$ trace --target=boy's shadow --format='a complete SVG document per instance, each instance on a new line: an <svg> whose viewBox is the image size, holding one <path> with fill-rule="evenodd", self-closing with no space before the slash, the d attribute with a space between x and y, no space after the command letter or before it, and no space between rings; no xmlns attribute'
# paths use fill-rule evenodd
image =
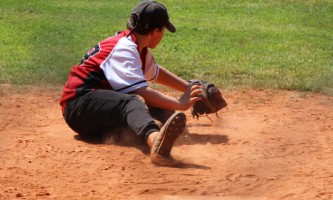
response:
<svg viewBox="0 0 333 200"><path fill-rule="evenodd" d="M112 132L106 133L102 136L94 137L86 137L79 135L75 135L74 137L76 140L85 142L89 144L100 145L113 145L122 146L139 149L143 154L149 155L150 151L147 145L142 142L136 134L132 131L126 128L121 129L116 131L117 132ZM189 133L188 129L186 128L183 133L178 139L175 144L175 146L189 145L204 144L216 144L216 145L220 144L227 143L229 140L228 136L224 135L211 134L207 134ZM175 167L180 168L187 168L206 169L210 169L210 167L205 166L192 163L179 162L181 164Z"/></svg>
<svg viewBox="0 0 333 200"><path fill-rule="evenodd" d="M207 144L214 144L218 145L219 144L223 144L228 143L229 139L227 135L219 134L201 134L193 132L189 132L188 129L185 129L184 133L181 135L177 142L177 143L179 146L184 145L191 145L202 144L200 145Z"/></svg>
<svg viewBox="0 0 333 200"><path fill-rule="evenodd" d="M99 144L103 144L103 142L102 137L90 137L79 135L74 135L74 139L90 144L94 144L98 145Z"/></svg>
<svg viewBox="0 0 333 200"><path fill-rule="evenodd" d="M143 143L135 133L129 129L125 128L122 128L114 132L109 132L102 135L103 136L88 137L77 135L74 136L75 139L81 141L91 144L110 144L129 147L134 147L142 149L142 148L148 146ZM207 143L214 144L221 144L226 143L230 140L227 135L213 134L206 134L190 133L187 128L186 128L181 136L177 140L175 145L181 146L182 145L209 144Z"/></svg>
<svg viewBox="0 0 333 200"><path fill-rule="evenodd" d="M76 140L84 142L89 144L100 145L110 145L123 146L131 148L136 148L138 149L145 154L149 154L149 149L147 145L143 143L137 135L132 131L128 128L120 128L116 130L104 133L105 134L94 136L89 136L75 135L74 137Z"/></svg>

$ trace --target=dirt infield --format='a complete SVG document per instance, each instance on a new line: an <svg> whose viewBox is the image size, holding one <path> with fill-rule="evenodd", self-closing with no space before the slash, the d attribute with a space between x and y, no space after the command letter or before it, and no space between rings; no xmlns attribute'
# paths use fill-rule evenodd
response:
<svg viewBox="0 0 333 200"><path fill-rule="evenodd" d="M25 91L13 91L12 86L0 85L0 199L163 199L177 200L184 199L234 199L333 199L333 98L316 94L286 91L265 90L261 91L245 90L228 91L224 94L229 104L228 108L219 113L220 118L210 114L211 121L205 117L193 119L187 111L188 124L185 133L180 137L172 151L172 156L184 163L176 168L154 166L150 163L145 146L128 135L115 144L109 137L102 143L81 140L67 126L63 120L58 102L61 92L61 87L49 90L36 88L30 88Z"/></svg>

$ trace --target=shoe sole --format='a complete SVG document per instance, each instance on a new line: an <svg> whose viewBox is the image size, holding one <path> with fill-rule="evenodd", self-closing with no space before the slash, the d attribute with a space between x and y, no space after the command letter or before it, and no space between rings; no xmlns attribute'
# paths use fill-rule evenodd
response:
<svg viewBox="0 0 333 200"><path fill-rule="evenodd" d="M154 144L154 146L158 145L158 147L153 148L153 152L152 150L151 155L152 159L157 154L163 157L168 158L170 155L170 153L174 143L184 130L186 125L186 117L184 113L178 112L176 113L175 113L170 117L162 128L160 132L161 135L157 136L158 137L155 141L160 143L158 144Z"/></svg>

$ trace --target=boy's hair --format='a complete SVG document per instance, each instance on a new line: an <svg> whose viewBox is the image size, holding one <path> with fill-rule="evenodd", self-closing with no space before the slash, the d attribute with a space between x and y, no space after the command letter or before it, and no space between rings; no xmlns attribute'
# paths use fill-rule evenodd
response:
<svg viewBox="0 0 333 200"><path fill-rule="evenodd" d="M135 32L142 35L148 35L148 33L152 32L155 28L159 28L161 30L163 26L164 25L154 26L147 26L147 27L141 24L138 24L137 16L135 16L132 14L128 22L127 23L127 29L129 29L132 31L130 32Z"/></svg>
<svg viewBox="0 0 333 200"><path fill-rule="evenodd" d="M160 3L159 3L155 1L143 1L136 6L132 12L132 13L127 24L127 28L131 30L131 33L134 32L144 35L146 35L150 32L157 28L162 29L163 25L164 26L171 32L175 32L176 30L175 26L169 21L169 18L166 7Z"/></svg>

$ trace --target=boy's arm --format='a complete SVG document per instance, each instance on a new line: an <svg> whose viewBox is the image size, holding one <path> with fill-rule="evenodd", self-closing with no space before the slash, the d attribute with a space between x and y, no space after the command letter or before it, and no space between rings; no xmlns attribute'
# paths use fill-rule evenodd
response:
<svg viewBox="0 0 333 200"><path fill-rule="evenodd" d="M168 70L161 66L158 67L160 67L158 76L157 78L154 82L161 84L179 91L184 92L185 92L186 88L188 87L189 83L176 75L172 73Z"/></svg>

